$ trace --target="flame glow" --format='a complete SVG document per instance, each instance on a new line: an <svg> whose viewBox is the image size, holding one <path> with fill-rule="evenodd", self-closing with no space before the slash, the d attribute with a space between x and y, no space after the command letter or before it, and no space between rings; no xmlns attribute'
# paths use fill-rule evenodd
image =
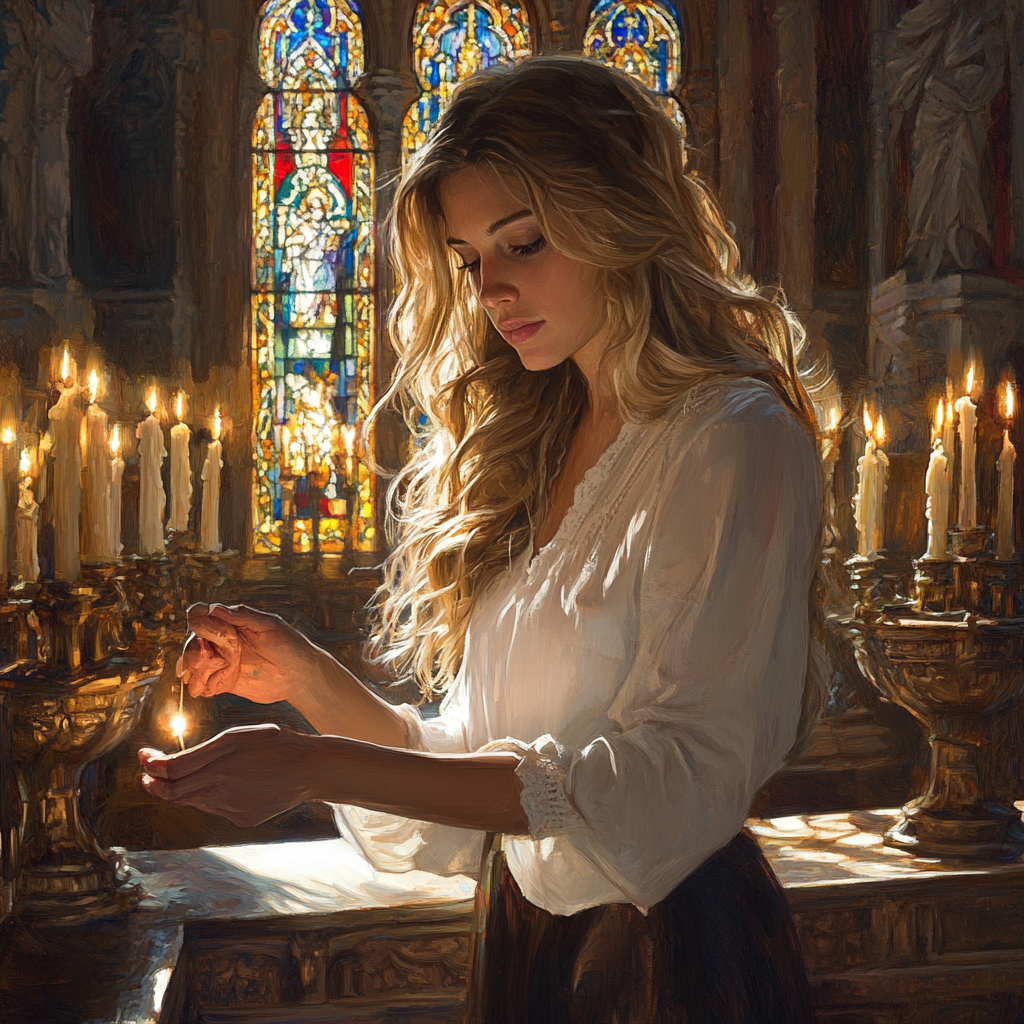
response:
<svg viewBox="0 0 1024 1024"><path fill-rule="evenodd" d="M871 437L873 433L873 423L867 406L865 405L863 412L863 422L866 437Z"/></svg>
<svg viewBox="0 0 1024 1024"><path fill-rule="evenodd" d="M66 380L70 374L70 356L67 348L65 346L61 366L61 380L62 382Z"/></svg>
<svg viewBox="0 0 1024 1024"><path fill-rule="evenodd" d="M222 425L220 409L218 404L215 408L213 430L213 436L214 440L220 440Z"/></svg>
<svg viewBox="0 0 1024 1024"><path fill-rule="evenodd" d="M5 427L0 435L0 439L5 444L10 444L14 442L15 438L14 432L10 427Z"/></svg>
<svg viewBox="0 0 1024 1024"><path fill-rule="evenodd" d="M945 405L944 401L940 396L936 409L934 424L934 430L937 437L941 432L945 416Z"/></svg>
<svg viewBox="0 0 1024 1024"><path fill-rule="evenodd" d="M109 445L112 455L116 457L118 455L120 447L120 434L119 425L115 423L112 428L109 441Z"/></svg>
<svg viewBox="0 0 1024 1024"><path fill-rule="evenodd" d="M346 426L343 431L346 456L350 456L353 454L356 428L353 426Z"/></svg>
<svg viewBox="0 0 1024 1024"><path fill-rule="evenodd" d="M885 431L884 420L881 414L880 414L875 425L875 432L876 442L879 446L885 441Z"/></svg>
<svg viewBox="0 0 1024 1024"><path fill-rule="evenodd" d="M99 387L99 380L98 375L95 369L92 369L89 374L88 381L90 403L95 403L97 398Z"/></svg>
<svg viewBox="0 0 1024 1024"><path fill-rule="evenodd" d="M20 456L19 468L22 475L27 476L31 467L31 461L30 454L28 449L23 449Z"/></svg>
<svg viewBox="0 0 1024 1024"><path fill-rule="evenodd" d="M973 390L975 373L973 363L969 368L967 373L965 386L967 395L971 394Z"/></svg>
<svg viewBox="0 0 1024 1024"><path fill-rule="evenodd" d="M1008 421L1012 420L1014 412L1014 388L1012 382L1007 381L1005 387L1005 414Z"/></svg>
<svg viewBox="0 0 1024 1024"><path fill-rule="evenodd" d="M170 720L170 730L174 736L180 740L187 733L188 727L188 720L186 716L180 713L176 713Z"/></svg>
<svg viewBox="0 0 1024 1024"><path fill-rule="evenodd" d="M157 404L157 391L155 385L151 389L147 403L150 413L155 415Z"/></svg>
<svg viewBox="0 0 1024 1024"><path fill-rule="evenodd" d="M833 406L830 410L829 415L828 430L836 430L839 424L840 412L837 407Z"/></svg>
<svg viewBox="0 0 1024 1024"><path fill-rule="evenodd" d="M176 415L179 421L181 420L183 415L183 392L179 391L177 394L176 405Z"/></svg>

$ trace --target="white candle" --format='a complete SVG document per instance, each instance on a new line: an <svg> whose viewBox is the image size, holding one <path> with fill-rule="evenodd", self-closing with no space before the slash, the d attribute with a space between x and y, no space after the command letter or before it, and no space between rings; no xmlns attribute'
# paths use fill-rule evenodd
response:
<svg viewBox="0 0 1024 1024"><path fill-rule="evenodd" d="M926 488L927 497L926 516L928 520L928 545L925 557L930 559L945 560L947 556L949 509L952 487L952 476L949 458L942 445L941 436L937 436L934 441L926 476Z"/></svg>
<svg viewBox="0 0 1024 1024"><path fill-rule="evenodd" d="M996 558L1003 560L1011 560L1014 556L1014 537L1013 512L1015 448L1009 438L1008 426L1004 431L1004 441L998 461L999 486L998 497L996 547ZM1014 400L1012 384L1006 383L1005 412L1008 425L1012 421Z"/></svg>
<svg viewBox="0 0 1024 1024"><path fill-rule="evenodd" d="M72 582L77 581L80 575L81 452L81 415L75 404L78 390L69 368L68 354L65 349L65 361L61 371L68 371L59 386L60 398L48 413L52 442L51 454L55 461L53 506L55 577Z"/></svg>
<svg viewBox="0 0 1024 1024"><path fill-rule="evenodd" d="M165 501L161 472L163 460L166 456L162 428L155 415L157 403L156 388L152 388L149 401L150 415L137 427L136 436L139 440L140 486L139 512L140 516L140 554L160 554L164 552L163 520Z"/></svg>
<svg viewBox="0 0 1024 1024"><path fill-rule="evenodd" d="M961 458L959 524L965 529L974 528L977 524L976 469L976 406L970 399L974 378L973 365L968 371L966 387L966 394L956 401L955 407L959 420L958 428L961 447Z"/></svg>
<svg viewBox="0 0 1024 1024"><path fill-rule="evenodd" d="M220 441L221 419L218 406L214 416L213 439L208 446L206 458L202 472L203 490L200 546L202 550L215 553L222 551L219 533L219 499L222 446Z"/></svg>
<svg viewBox="0 0 1024 1024"><path fill-rule="evenodd" d="M121 512L122 508L122 482L124 467L124 461L120 457L120 441L119 426L115 423L111 433L110 442L110 448L112 455L110 463L110 525L109 548L112 558L118 558L123 547L122 538Z"/></svg>
<svg viewBox="0 0 1024 1024"><path fill-rule="evenodd" d="M884 546L884 526L887 455L876 447L884 437L884 428L881 419L873 432L870 416L865 408L864 417L866 436L864 455L858 460L858 490L854 500L855 519L858 536L858 554L867 557L874 557Z"/></svg>
<svg viewBox="0 0 1024 1024"><path fill-rule="evenodd" d="M193 489L192 485L189 446L191 433L185 422L179 422L171 430L171 503L170 528L176 531L187 531ZM178 392L176 412L180 421L183 413L183 394Z"/></svg>
<svg viewBox="0 0 1024 1024"><path fill-rule="evenodd" d="M110 561L113 557L110 547L110 468L107 456L107 414L95 404L98 390L98 375L94 369L89 375L90 404L86 413L86 439L87 520L84 535L84 556L86 561L99 562Z"/></svg>
<svg viewBox="0 0 1024 1024"><path fill-rule="evenodd" d="M28 474L30 463L28 450L23 450L21 457L21 471L23 477L19 485L19 500L16 512L17 519L16 542L16 573L20 579L35 581L39 574L37 546L37 538L39 507L35 500L31 489L32 479Z"/></svg>

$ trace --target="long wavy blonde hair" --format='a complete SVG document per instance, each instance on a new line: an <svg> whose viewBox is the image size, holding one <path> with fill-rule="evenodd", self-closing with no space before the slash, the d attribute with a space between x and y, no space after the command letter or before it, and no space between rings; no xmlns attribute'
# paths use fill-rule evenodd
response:
<svg viewBox="0 0 1024 1024"><path fill-rule="evenodd" d="M459 86L428 143L413 160L398 187L387 225L390 256L401 284L388 324L398 361L392 383L372 415L386 405L398 405L421 444L388 488L391 550L378 598L379 620L367 653L397 674L413 672L426 696L444 691L459 670L470 614L484 589L530 541L589 396L586 382L572 360L545 371L529 371L492 325L448 244L439 190L444 179L465 166L490 167L534 213L551 247L598 270L612 341L604 358L622 418L635 422L660 417L689 387L711 375L752 376L768 381L811 433L816 432L814 411L797 369L804 331L776 295L765 293L739 273L738 251L712 195L687 169L678 129L643 89L626 76L585 58L545 56L478 75ZM821 701L820 672L809 672L805 696L805 725ZM418 419L425 414L430 428L419 431Z"/></svg>

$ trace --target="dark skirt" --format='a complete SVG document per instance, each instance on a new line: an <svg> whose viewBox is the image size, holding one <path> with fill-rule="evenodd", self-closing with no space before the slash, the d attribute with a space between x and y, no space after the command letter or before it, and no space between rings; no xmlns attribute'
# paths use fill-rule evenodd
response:
<svg viewBox="0 0 1024 1024"><path fill-rule="evenodd" d="M491 844L477 892L477 924L469 988L470 1024L796 1024L813 1024L814 1014L796 932L783 891L753 836L742 831L644 916L633 904L606 904L569 916L553 915L527 902L509 871L497 840Z"/></svg>

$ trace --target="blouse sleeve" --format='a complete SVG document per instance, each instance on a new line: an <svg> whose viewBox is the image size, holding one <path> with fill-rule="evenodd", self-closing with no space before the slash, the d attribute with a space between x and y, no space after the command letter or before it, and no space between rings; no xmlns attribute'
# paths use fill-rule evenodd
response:
<svg viewBox="0 0 1024 1024"><path fill-rule="evenodd" d="M374 868L381 871L398 872L421 870L444 874L460 873L474 875L479 871L483 838L480 832L413 819L351 805L334 805L335 820L342 836L359 847ZM395 707L407 724L410 749L441 753L467 753L465 689L458 681L444 699L436 717L424 718L418 708L408 704Z"/></svg>
<svg viewBox="0 0 1024 1024"><path fill-rule="evenodd" d="M742 828L754 793L780 766L795 739L807 663L809 579L820 533L821 472L812 440L791 413L763 388L731 395L682 451L669 453L637 584L639 633L634 661L594 738L579 749L564 747L552 736L541 737L525 749L519 771L531 835L505 841L508 858L527 898L558 913L572 912L580 857L626 900L645 910L665 898L674 887Z"/></svg>

